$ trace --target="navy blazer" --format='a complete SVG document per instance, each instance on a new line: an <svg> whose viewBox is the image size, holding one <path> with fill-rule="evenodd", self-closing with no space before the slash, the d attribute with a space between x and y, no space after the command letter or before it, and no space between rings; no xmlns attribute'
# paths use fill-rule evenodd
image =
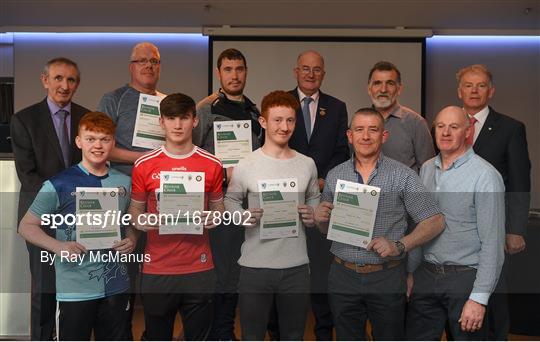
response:
<svg viewBox="0 0 540 342"><path fill-rule="evenodd" d="M316 118L311 137L308 143L301 105L296 114L296 125L292 136L289 142L289 146L299 152L312 158L315 162L317 169L319 178L325 178L329 170L349 159L350 155L348 142L346 134L348 123L348 117L345 103L331 96L319 91L319 97ZM288 92L299 99L297 88Z"/></svg>
<svg viewBox="0 0 540 342"><path fill-rule="evenodd" d="M474 152L493 165L499 172L504 180L506 195L506 233L525 236L528 219L528 214L530 202L530 170L531 166L528 153L525 127L522 122L497 112L490 107L488 116L473 146Z"/></svg>
<svg viewBox="0 0 540 342"><path fill-rule="evenodd" d="M81 161L81 150L75 145L75 138L77 134L80 118L90 110L71 102L71 156L70 165L65 166L59 140L57 136L46 99L44 100L20 111L11 118L11 128L10 132L16 169L21 185L18 212L20 221L32 203L43 182L68 167Z"/></svg>

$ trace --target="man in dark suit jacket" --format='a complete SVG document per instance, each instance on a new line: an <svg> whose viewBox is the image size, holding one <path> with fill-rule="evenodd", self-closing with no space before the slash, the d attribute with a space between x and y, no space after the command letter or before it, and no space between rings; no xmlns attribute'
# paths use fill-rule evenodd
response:
<svg viewBox="0 0 540 342"><path fill-rule="evenodd" d="M348 122L348 117L345 103L331 96L321 92L320 88L325 74L323 57L315 51L305 51L299 55L294 71L297 81L297 88L289 92L300 101L300 108L297 112L297 117L295 129L289 142L289 146L299 152L312 158L315 162L318 173L320 190L324 187L324 180L329 170L347 160L350 156L346 133ZM306 229L308 255L310 260L311 282L311 300L312 308L315 318L315 333L317 340L332 340L332 333L333 323L327 297L327 284L331 258L330 249L331 241L327 240L325 235L316 230Z"/></svg>
<svg viewBox="0 0 540 342"><path fill-rule="evenodd" d="M80 73L76 63L66 58L58 57L47 62L41 77L42 83L47 92L47 97L42 101L22 110L14 115L11 120L11 137L16 169L21 185L18 210L18 221L20 221L32 203L43 182L56 174L81 160L81 153L74 143L80 119L89 110L70 101L76 91L80 81ZM49 340L53 338L56 308L54 267L40 261L41 249L31 244L27 244L32 278L31 321L31 340Z"/></svg>
<svg viewBox="0 0 540 342"><path fill-rule="evenodd" d="M462 100L464 109L474 123L474 137L471 143L475 152L494 166L502 176L505 184L506 230L505 252L510 255L518 253L524 250L526 245L525 239L530 201L530 170L531 166L528 153L525 127L523 123L508 116L498 113L487 105L495 90L492 83L492 76L489 70L483 65L472 65L462 69L457 73L458 87L458 96ZM508 308L505 279L505 268L504 266L495 294L491 297L488 307L488 319L490 333L489 340L506 340L508 336L509 326Z"/></svg>

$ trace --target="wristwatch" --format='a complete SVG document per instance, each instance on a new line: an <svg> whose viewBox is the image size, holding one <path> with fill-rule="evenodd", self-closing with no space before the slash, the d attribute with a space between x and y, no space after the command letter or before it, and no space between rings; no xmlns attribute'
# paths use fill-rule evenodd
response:
<svg viewBox="0 0 540 342"><path fill-rule="evenodd" d="M402 256L404 254L405 250L405 245L399 240L395 240L394 243L399 253L398 257L399 256Z"/></svg>

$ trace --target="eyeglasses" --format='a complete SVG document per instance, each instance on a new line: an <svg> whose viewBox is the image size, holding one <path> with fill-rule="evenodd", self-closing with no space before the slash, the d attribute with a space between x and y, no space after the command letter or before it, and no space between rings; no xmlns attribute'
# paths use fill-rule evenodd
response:
<svg viewBox="0 0 540 342"><path fill-rule="evenodd" d="M153 58L149 60L145 58L142 59L129 61L132 63L136 63L140 66L146 66L148 62L149 63L153 66L159 65L160 64L160 60Z"/></svg>
<svg viewBox="0 0 540 342"><path fill-rule="evenodd" d="M324 72L322 68L318 67L315 67L311 68L307 66L304 66L300 68L299 69L301 73L301 74L306 75L310 74L312 71L314 75L320 75Z"/></svg>

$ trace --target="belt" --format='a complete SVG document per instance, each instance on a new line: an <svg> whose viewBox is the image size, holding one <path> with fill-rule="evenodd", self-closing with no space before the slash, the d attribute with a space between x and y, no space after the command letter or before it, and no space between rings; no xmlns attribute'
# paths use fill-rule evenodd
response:
<svg viewBox="0 0 540 342"><path fill-rule="evenodd" d="M426 269L434 273L441 274L454 273L467 271L476 270L475 269L469 266L461 265L440 265L434 264L423 260L422 264Z"/></svg>
<svg viewBox="0 0 540 342"><path fill-rule="evenodd" d="M338 257L334 255L334 261L339 264L358 273L363 273L361 274L377 272L386 269L390 269L399 266L403 260L394 260L381 264L371 264L359 265L355 263L345 261Z"/></svg>

